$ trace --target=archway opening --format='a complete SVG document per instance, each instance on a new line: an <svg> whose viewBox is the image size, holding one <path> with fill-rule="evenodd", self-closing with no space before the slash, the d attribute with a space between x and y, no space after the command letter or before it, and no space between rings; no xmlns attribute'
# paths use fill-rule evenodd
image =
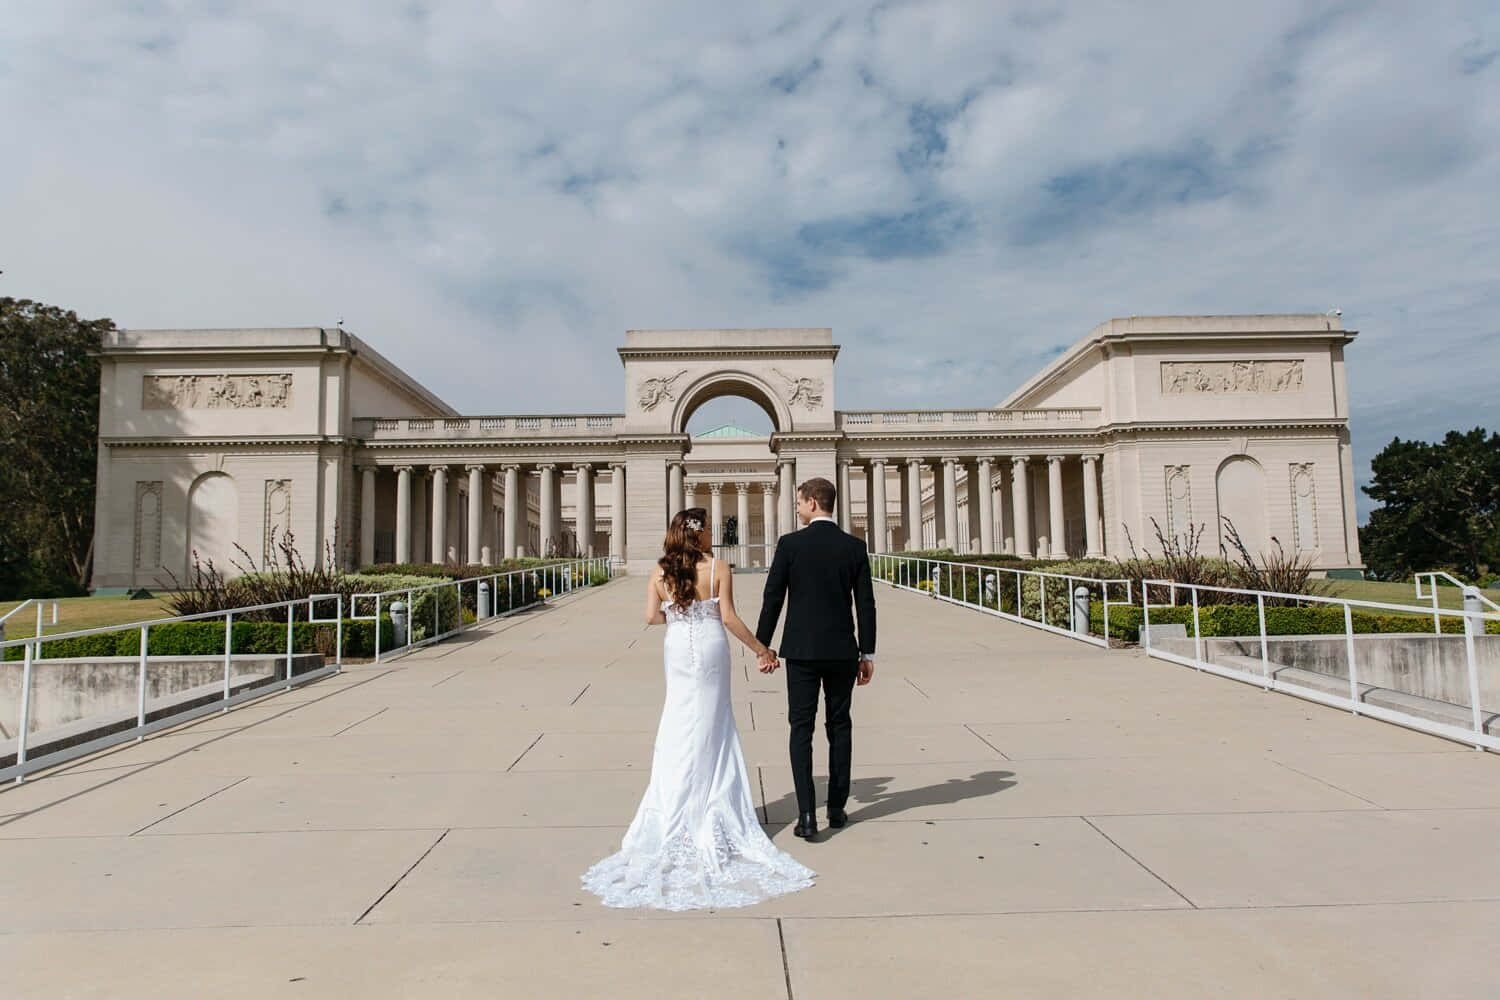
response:
<svg viewBox="0 0 1500 1000"><path fill-rule="evenodd" d="M212 472L199 477L192 486L189 494L187 570L190 574L195 558L206 567L210 561L225 575L233 575L234 547L238 532L238 495L234 480L226 473Z"/></svg>
<svg viewBox="0 0 1500 1000"><path fill-rule="evenodd" d="M773 402L751 387L726 379L704 387L684 408L681 425L689 437L684 464L684 505L701 507L709 513L717 553L742 568L767 566L776 537L777 459L770 446L771 437L779 429Z"/></svg>
<svg viewBox="0 0 1500 1000"><path fill-rule="evenodd" d="M1219 468L1216 479L1219 520L1220 547L1231 559L1239 553L1232 540L1230 525L1251 556L1260 557L1268 547L1265 477L1261 465L1249 456L1239 455L1228 459Z"/></svg>

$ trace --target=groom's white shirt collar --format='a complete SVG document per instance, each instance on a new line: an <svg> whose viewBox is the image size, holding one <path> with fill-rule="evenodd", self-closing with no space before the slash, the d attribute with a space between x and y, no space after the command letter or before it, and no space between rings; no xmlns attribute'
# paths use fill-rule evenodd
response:
<svg viewBox="0 0 1500 1000"><path fill-rule="evenodd" d="M815 523L822 521L826 521L832 523L837 524L836 520L832 516L826 515L820 515L810 519L807 526L810 526Z"/></svg>

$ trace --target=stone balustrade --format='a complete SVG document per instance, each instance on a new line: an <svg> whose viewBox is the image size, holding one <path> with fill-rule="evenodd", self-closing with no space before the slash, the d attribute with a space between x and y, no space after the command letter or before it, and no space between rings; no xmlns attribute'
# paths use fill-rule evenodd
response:
<svg viewBox="0 0 1500 1000"><path fill-rule="evenodd" d="M879 434L909 428L928 433L947 427L966 433L1022 427L1029 431L1040 428L1065 427L1090 428L1100 426L1103 412L1101 407L1082 408L990 409L961 410L863 411L842 412L837 415L839 428L852 435L867 433Z"/></svg>
<svg viewBox="0 0 1500 1000"><path fill-rule="evenodd" d="M622 414L582 414L576 415L503 416L440 418L358 418L354 420L355 435L372 444L388 442L468 440L499 440L547 437L559 434L570 436L594 434L611 435L624 423Z"/></svg>

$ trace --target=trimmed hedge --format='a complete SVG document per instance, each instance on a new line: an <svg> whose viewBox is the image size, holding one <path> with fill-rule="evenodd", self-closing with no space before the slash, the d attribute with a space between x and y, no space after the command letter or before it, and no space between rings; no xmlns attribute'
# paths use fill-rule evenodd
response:
<svg viewBox="0 0 1500 1000"><path fill-rule="evenodd" d="M155 656L184 656L221 655L224 650L224 628L222 622L208 621L176 622L153 626L148 632L148 654ZM140 628L127 626L117 631L42 642L42 658L49 659L140 655ZM284 654L286 649L286 627L283 622L233 622L233 653L238 654ZM332 623L295 622L292 631L294 653L333 653L336 631ZM343 655L351 657L372 657L375 650L373 622L345 620L343 624ZM380 621L381 648L390 650L395 644L395 632L388 617ZM23 646L16 646L5 649L5 660L19 660L24 658Z"/></svg>
<svg viewBox="0 0 1500 1000"><path fill-rule="evenodd" d="M1316 635L1339 635L1344 633L1344 613L1341 605L1320 605L1307 607L1266 607L1267 636ZM1254 605L1213 605L1199 607L1199 626L1204 637L1238 637L1259 635L1258 611ZM1432 633L1431 615L1369 612L1354 609L1350 618L1355 634L1412 633ZM1139 643L1143 609L1134 605L1110 607L1110 633L1112 637ZM1151 608L1151 624L1183 624L1191 637L1193 633L1193 610L1187 606ZM1440 619L1443 634L1463 634L1463 620L1452 615ZM1093 631L1103 631L1103 608L1097 601L1090 606ZM1486 634L1500 635L1500 622L1486 622Z"/></svg>

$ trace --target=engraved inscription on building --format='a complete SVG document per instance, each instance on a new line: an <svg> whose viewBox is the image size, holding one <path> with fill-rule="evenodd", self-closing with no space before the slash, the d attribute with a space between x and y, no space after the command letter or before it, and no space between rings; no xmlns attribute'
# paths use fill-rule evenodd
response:
<svg viewBox="0 0 1500 1000"><path fill-rule="evenodd" d="M258 408L285 408L290 405L292 373L279 373L192 375L144 375L143 409Z"/></svg>
<svg viewBox="0 0 1500 1000"><path fill-rule="evenodd" d="M1303 384L1304 368L1303 361L1299 359L1187 362L1160 362L1161 391L1167 395L1300 392Z"/></svg>

